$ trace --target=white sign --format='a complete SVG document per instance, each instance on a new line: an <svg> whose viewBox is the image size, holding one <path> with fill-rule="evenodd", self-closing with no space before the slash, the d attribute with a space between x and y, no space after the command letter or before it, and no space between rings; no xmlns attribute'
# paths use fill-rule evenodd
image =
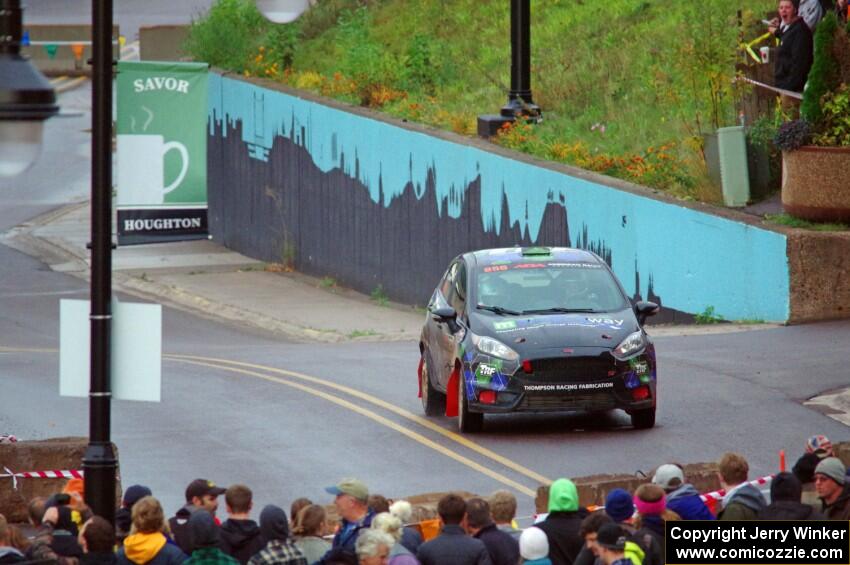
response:
<svg viewBox="0 0 850 565"><path fill-rule="evenodd" d="M113 300L112 305L111 360L111 389L113 399L160 402L161 398L162 312L159 304L123 303ZM60 303L60 396L88 397L90 388L90 301L62 299Z"/></svg>

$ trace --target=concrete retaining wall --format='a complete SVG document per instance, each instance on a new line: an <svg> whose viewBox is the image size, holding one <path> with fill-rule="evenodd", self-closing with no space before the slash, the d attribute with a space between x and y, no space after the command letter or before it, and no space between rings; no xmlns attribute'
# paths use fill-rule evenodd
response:
<svg viewBox="0 0 850 565"><path fill-rule="evenodd" d="M794 230L788 237L788 258L791 277L791 322L805 322L850 317L850 237L850 233L822 233Z"/></svg>
<svg viewBox="0 0 850 565"><path fill-rule="evenodd" d="M755 218L675 201L644 188L573 168L544 162L498 148L490 144L389 119L371 112L286 89L276 84L213 74L210 80L209 194L211 231L215 239L240 252L263 260L292 262L296 268L312 274L333 276L343 284L368 293L380 284L392 299L424 305L451 257L474 248L517 244L568 245L590 249L605 257L632 297L658 300L668 312L686 317L711 308L725 318L787 322L791 310L785 233L760 226Z"/></svg>
<svg viewBox="0 0 850 565"><path fill-rule="evenodd" d="M4 467L14 472L21 472L55 470L82 470L82 459L88 443L88 438L70 437L35 441L20 441L16 443L0 445L0 474L5 474ZM0 512L12 523L27 523L27 504L35 497L48 497L61 491L69 479L28 478L17 478L17 489L13 488L12 478L0 478ZM116 492L117 501L121 501L122 489L118 480ZM118 450L113 446L118 460Z"/></svg>
<svg viewBox="0 0 850 565"><path fill-rule="evenodd" d="M189 55L184 51L183 46L188 36L189 25L161 25L157 26L139 27L140 59L144 61L185 61L190 59Z"/></svg>

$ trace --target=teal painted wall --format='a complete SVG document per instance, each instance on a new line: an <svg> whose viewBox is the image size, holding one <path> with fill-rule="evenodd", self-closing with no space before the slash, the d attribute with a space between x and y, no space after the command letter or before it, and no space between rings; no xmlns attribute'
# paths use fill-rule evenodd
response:
<svg viewBox="0 0 850 565"><path fill-rule="evenodd" d="M607 186L603 176L597 182L510 158L465 144L463 138L452 141L259 86L245 81L213 74L210 79L209 114L211 137L241 135L242 151L258 163L267 161L276 141L287 138L308 152L313 166L328 174L341 169L347 176L362 183L374 203L387 208L410 185L422 190L430 171L437 200L432 213L440 217L458 218L470 183L480 183L480 218L485 230L497 232L504 223L502 213L509 213L509 224L515 223L536 242L546 208L553 203L563 203L571 244L592 243L610 251L612 267L631 296L637 290L636 273L645 286L650 279L655 294L663 298L663 306L696 315L711 305L717 314L729 320L748 319L787 321L789 314L789 277L785 235L733 220ZM271 170L271 178L283 172Z"/></svg>

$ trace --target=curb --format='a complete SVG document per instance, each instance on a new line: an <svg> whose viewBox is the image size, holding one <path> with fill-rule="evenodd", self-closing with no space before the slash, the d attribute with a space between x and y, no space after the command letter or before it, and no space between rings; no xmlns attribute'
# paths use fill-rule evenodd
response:
<svg viewBox="0 0 850 565"><path fill-rule="evenodd" d="M233 322L252 329L270 333L301 343L333 343L352 342L405 341L415 339L414 336L402 334L385 334L378 332L366 336L350 337L335 330L321 330L302 326L188 292L182 288L149 280L129 273L112 271L113 288L140 298L165 303L180 310L214 320ZM42 261L55 271L71 275L86 281L90 281L89 256L81 257L78 250L59 238L36 236L32 232L88 205L88 201L70 205L48 212L15 227L0 235L0 243Z"/></svg>

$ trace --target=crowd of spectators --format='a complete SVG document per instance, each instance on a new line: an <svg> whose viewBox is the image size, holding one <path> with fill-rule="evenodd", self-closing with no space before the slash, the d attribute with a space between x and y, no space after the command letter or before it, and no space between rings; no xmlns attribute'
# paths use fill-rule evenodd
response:
<svg viewBox="0 0 850 565"><path fill-rule="evenodd" d="M100 516L92 516L83 501L83 482L71 479L62 493L30 501L28 536L0 515L0 563L29 563L69 565L349 565L663 565L665 523L677 520L850 520L850 476L825 436L814 436L807 441L806 452L789 471L773 475L767 495L751 483L747 459L736 453L725 453L718 462L717 473L724 496L704 498L687 479L683 467L672 462L658 466L651 480L630 493L621 488L608 491L603 508L581 507L577 486L564 477L550 484L547 513L537 517L533 525L521 530L516 523L517 500L509 491L496 491L488 499L447 494L438 501L435 517L426 507L414 507L406 501L392 501L370 492L364 482L348 478L325 490L333 496L338 522L331 524L325 507L302 497L292 503L288 512L272 503L263 507L256 523L251 489L239 483L224 489L205 479L194 479L185 490L186 503L169 520L150 489L137 484L126 489L113 525ZM222 523L217 516L222 494L227 518Z"/></svg>

